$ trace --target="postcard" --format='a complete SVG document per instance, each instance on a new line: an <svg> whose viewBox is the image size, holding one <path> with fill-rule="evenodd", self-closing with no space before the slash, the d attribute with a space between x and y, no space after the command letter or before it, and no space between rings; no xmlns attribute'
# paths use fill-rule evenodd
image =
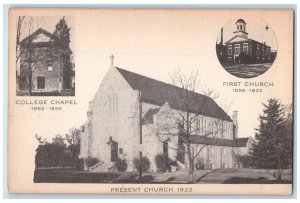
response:
<svg viewBox="0 0 300 203"><path fill-rule="evenodd" d="M291 195L293 186L293 109L294 11L287 9L166 9L146 9L104 8L100 9L60 8L11 8L9 12L9 77L8 160L8 191L13 193L146 194L220 194Z"/></svg>

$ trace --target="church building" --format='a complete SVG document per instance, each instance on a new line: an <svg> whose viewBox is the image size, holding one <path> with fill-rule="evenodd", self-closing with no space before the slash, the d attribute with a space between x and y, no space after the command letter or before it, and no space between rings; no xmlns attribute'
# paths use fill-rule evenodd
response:
<svg viewBox="0 0 300 203"><path fill-rule="evenodd" d="M235 24L237 29L233 32L234 36L224 43L223 42L223 27L221 33L221 39L219 43L217 43L216 47L218 56L221 63L245 63L249 64L268 63L272 63L276 59L270 55L272 55L271 51L271 47L265 42L259 42L254 39L248 38L248 33L246 27L246 22L242 19L238 19ZM266 31L269 28L266 26Z"/></svg>
<svg viewBox="0 0 300 203"><path fill-rule="evenodd" d="M176 112L186 113L183 102L176 91L182 91L181 88L122 69L114 66L113 61L92 101L90 101L87 113L87 120L82 127L81 139L80 158L84 159L84 169L97 172L111 171L118 159L126 160L128 166L127 171L131 171L135 170L132 163L134 159L139 157L139 151L150 160L150 171L155 172L160 168L156 165L155 156L160 155L167 156L168 160L176 162L177 166L177 170L185 171L188 167L187 147L177 136L180 132L177 127L180 123L180 118ZM211 98L195 92L189 92L192 100L189 106L192 113L197 120L194 125L195 129L189 139L192 156L194 157L193 166L195 170L204 169L230 168L235 167L234 155L235 151L235 144L234 140L238 137L238 125L237 112L235 111L231 117ZM87 160L91 158L97 159L97 162L90 166ZM201 105L201 109L197 108Z"/></svg>
<svg viewBox="0 0 300 203"><path fill-rule="evenodd" d="M71 61L71 56L72 52L69 46L70 40L69 29L64 18L63 17L56 26L55 32L51 33L41 27L20 42L20 59L19 70L17 70L17 94L21 96L22 95L29 92L30 95L41 96L46 93L59 95L62 92L66 92L64 96L75 95L75 76L74 65Z"/></svg>

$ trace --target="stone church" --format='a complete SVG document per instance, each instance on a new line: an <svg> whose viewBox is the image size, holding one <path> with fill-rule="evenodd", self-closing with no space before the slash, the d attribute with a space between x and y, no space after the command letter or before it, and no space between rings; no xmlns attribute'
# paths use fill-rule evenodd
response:
<svg viewBox="0 0 300 203"><path fill-rule="evenodd" d="M158 170L155 160L155 157L160 154L175 162L177 166L176 170L186 171L188 166L188 161L185 144L181 142L174 134L179 133L178 128L174 128L178 123L178 119L175 115L177 111L184 112L183 103L175 92L175 90L182 91L178 87L153 79L119 68L114 66L112 61L111 66L104 77L100 86L93 99L89 104L89 108L87 112L87 120L82 127L81 140L80 156L84 161L84 169L91 171L111 171L117 159L125 159L128 165L127 171L131 171L135 170L132 163L133 159L139 157L139 151L150 160L150 171L154 172ZM235 111L231 117L211 98L194 92L190 92L194 102L190 106L192 111L197 118L195 125L198 129L190 136L191 150L195 170L202 169L231 168L237 166L234 160L235 146L235 139L238 138L238 127L237 112ZM92 165L88 165L88 159L96 157L98 161ZM200 111L196 107L200 105L204 107ZM140 135L142 138L142 144L140 144Z"/></svg>

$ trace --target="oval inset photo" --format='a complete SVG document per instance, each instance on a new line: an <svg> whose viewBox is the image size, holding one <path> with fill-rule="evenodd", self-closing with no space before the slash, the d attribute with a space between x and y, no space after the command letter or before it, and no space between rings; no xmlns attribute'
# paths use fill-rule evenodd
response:
<svg viewBox="0 0 300 203"><path fill-rule="evenodd" d="M271 67L277 56L277 42L275 34L271 27L264 20L253 17L238 17L227 22L221 29L216 42L216 51L219 61L225 70L232 75L241 78L254 78L266 72Z"/></svg>

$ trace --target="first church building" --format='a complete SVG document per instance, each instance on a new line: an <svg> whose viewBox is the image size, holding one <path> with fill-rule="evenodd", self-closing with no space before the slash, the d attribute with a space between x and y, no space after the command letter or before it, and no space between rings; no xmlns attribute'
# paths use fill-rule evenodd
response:
<svg viewBox="0 0 300 203"><path fill-rule="evenodd" d="M177 164L177 170L185 171L188 167L187 146L173 134L180 133L177 129L169 129L176 125L180 119L176 117L176 112L186 113L184 106L183 101L177 93L184 90L178 87L153 79L119 68L114 66L113 61L92 101L90 101L85 124L82 126L80 156L84 161L84 169L97 172L112 171L117 160L120 159L126 160L128 166L126 171L131 171L135 170L132 163L134 159L139 157L140 152L150 160L150 171L154 172L158 171L155 160L155 156L162 155ZM236 148L235 141L238 137L238 129L237 112L233 113L232 117L226 114L222 108L211 98L195 92L189 92L192 101L189 105L190 110L197 119L194 125L198 127L190 137L190 149L194 160L193 164L195 169L205 169L228 168L236 167L234 156ZM99 161L91 166L87 163L89 158L93 158ZM140 144L140 136L142 136L142 144ZM200 106L204 108L197 108Z"/></svg>

